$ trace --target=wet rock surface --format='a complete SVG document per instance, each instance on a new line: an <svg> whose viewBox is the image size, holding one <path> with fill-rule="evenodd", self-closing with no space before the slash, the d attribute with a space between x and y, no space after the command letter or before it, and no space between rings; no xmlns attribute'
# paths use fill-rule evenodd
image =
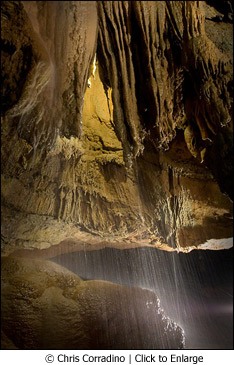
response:
<svg viewBox="0 0 234 365"><path fill-rule="evenodd" d="M61 266L48 261L36 260L21 258L2 258L2 283L1 287L2 303L2 349L9 349L111 349L150 349L165 348L179 349L184 347L184 334L182 329L174 322L167 317L160 305L160 301L154 292L135 287L130 288L105 281L96 280L86 281L81 280L78 276Z"/></svg>
<svg viewBox="0 0 234 365"><path fill-rule="evenodd" d="M121 250L108 248L94 251L83 251L61 254L50 259L69 269L84 279L89 280L93 278L100 280L109 280L115 283L126 285L130 287L135 286L155 291L160 299L161 305L167 314L171 318L184 329L186 338L185 345L186 349L233 349L233 248L226 250L194 250L188 254L164 251L146 247Z"/></svg>

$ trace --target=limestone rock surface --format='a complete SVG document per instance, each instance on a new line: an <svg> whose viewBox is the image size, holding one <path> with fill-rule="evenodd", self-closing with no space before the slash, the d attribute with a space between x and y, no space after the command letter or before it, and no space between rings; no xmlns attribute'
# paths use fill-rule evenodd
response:
<svg viewBox="0 0 234 365"><path fill-rule="evenodd" d="M107 246L126 247L149 245L169 250L188 251L214 239L222 246L232 235L233 164L232 159L232 27L230 9L217 7L215 2L167 1L97 1L2 1L2 77L3 93L2 128L2 251L4 255L23 249L44 249L61 246L62 241L69 242L71 251L84 243L94 248ZM222 22L213 21L222 11Z"/></svg>
<svg viewBox="0 0 234 365"><path fill-rule="evenodd" d="M49 261L5 257L2 261L1 288L2 312L1 316L2 332L2 349L134 349L170 348L179 349L184 347L184 332L179 326L166 316L155 293L148 290L137 288L131 288L104 281L84 281L74 274L61 266Z"/></svg>

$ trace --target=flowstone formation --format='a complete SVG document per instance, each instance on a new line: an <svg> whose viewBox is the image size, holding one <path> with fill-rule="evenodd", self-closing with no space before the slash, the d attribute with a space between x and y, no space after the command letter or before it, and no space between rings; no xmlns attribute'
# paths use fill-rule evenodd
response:
<svg viewBox="0 0 234 365"><path fill-rule="evenodd" d="M131 288L105 281L94 280L88 281L83 281L76 275L57 264L47 261L5 257L2 261L2 317L2 349L128 349L184 349L184 332L180 327L166 316L155 293L151 291L138 288Z"/></svg>
<svg viewBox="0 0 234 365"><path fill-rule="evenodd" d="M52 246L61 250L74 250L82 248L153 246L168 250L188 251L195 248L222 248L231 246L232 228L232 55L232 35L231 10L215 9L216 2L116 1L62 1L46 2L2 1L2 10L2 164L2 255L23 249L50 250ZM212 20L224 12L221 22Z"/></svg>

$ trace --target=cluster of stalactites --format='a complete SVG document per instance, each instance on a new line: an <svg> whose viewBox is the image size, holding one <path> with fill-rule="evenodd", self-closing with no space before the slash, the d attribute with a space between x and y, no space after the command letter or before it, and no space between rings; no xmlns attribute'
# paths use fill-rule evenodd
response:
<svg viewBox="0 0 234 365"><path fill-rule="evenodd" d="M204 140L211 142L222 126L226 126L230 121L231 102L228 87L231 71L230 63L206 36L204 24L204 16L200 2L188 1L167 2L163 1L120 1L86 2L40 2L36 5L39 28L34 30L32 26L27 26L28 34L24 35L32 40L34 63L27 79L22 97L9 114L19 119L18 128L24 137L30 134L30 143L35 147L43 141L48 145L48 135L55 142L58 133L68 138L72 136L80 137L82 126L82 112L84 96L88 80L90 67L96 50L96 33L98 28L97 58L102 81L106 90L111 86L113 103L113 120L117 136L122 143L126 163L130 164L135 157L143 152L146 138L158 149L167 149L178 128L185 128L186 120L192 134L198 133L202 149Z"/></svg>
<svg viewBox="0 0 234 365"><path fill-rule="evenodd" d="M208 140L212 141L213 137L217 134L221 127L227 126L231 121L231 104L232 102L230 93L228 89L228 84L232 77L232 69L231 60L217 49L213 42L208 39L205 32L204 21L204 14L200 11L199 2L197 6L193 6L193 2L188 2L185 7L183 15L184 31L183 54L183 64L186 69L190 85L189 86L190 90L186 99L185 108L191 123L193 119L198 128L202 141Z"/></svg>
<svg viewBox="0 0 234 365"><path fill-rule="evenodd" d="M144 138L150 138L157 149L167 149L170 142L175 136L177 128L184 128L185 123L195 123L199 131L201 140L212 141L212 136L216 134L219 129L230 122L230 96L227 89L228 81L230 77L230 62L224 56L206 36L204 24L204 14L199 2L158 2L140 1L136 2L122 1L114 2L98 2L99 36L98 47L98 56L100 65L103 69L103 81L106 87L111 87L113 91L114 121L117 134L123 145L126 161L129 156L135 157L144 150Z"/></svg>

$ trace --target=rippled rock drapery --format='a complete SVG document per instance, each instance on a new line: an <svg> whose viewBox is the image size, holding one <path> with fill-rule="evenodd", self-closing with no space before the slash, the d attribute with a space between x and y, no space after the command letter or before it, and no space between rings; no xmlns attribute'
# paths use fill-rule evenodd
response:
<svg viewBox="0 0 234 365"><path fill-rule="evenodd" d="M181 328L166 316L155 293L150 291L137 288L130 288L105 281L83 281L76 275L61 266L48 261L14 258L3 258L2 265L2 316L2 348L35 349L155 349L179 349L184 348L184 334Z"/></svg>
<svg viewBox="0 0 234 365"><path fill-rule="evenodd" d="M3 1L2 5L3 71L2 162L3 254L22 248L46 248L65 240L72 244L90 243L94 245L124 247L147 245L169 249L188 250L215 239L220 248L223 242L232 236L232 123L231 119L232 97L231 83L232 75L232 23L218 24L204 18L208 13L217 14L216 10L204 2L120 1L31 2ZM226 38L219 42L224 33Z"/></svg>

